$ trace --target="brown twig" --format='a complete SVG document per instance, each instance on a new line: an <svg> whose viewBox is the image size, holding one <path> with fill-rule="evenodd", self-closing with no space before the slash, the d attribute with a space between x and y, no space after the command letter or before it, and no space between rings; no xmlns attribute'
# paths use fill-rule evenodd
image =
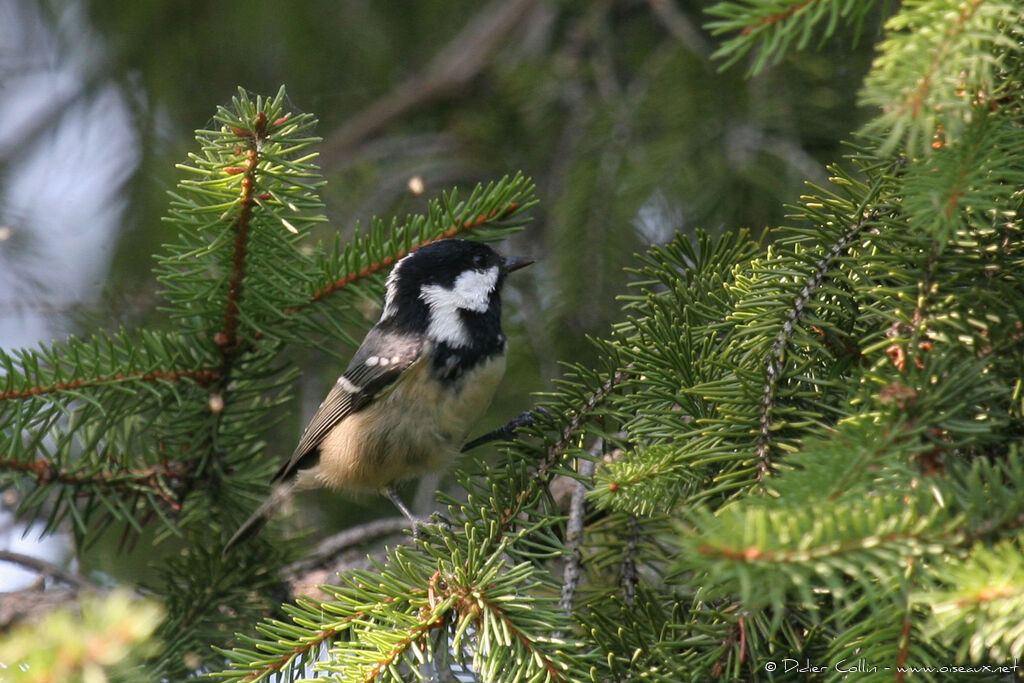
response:
<svg viewBox="0 0 1024 683"><path fill-rule="evenodd" d="M585 501L586 488L581 480L577 479L572 482L573 487L566 527L564 544L568 559L563 570L563 582L561 592L560 607L568 612L572 612L577 587L582 575L582 555L579 549L584 535ZM590 458L579 459L577 471L580 479L589 479L593 474L596 459L602 455L604 440L599 437L590 450Z"/></svg>
<svg viewBox="0 0 1024 683"><path fill-rule="evenodd" d="M49 576L69 585L77 591L84 588L98 590L98 586L86 577L39 558L7 550L0 550L0 562L8 562L20 565L25 568L38 573L44 577Z"/></svg>
<svg viewBox="0 0 1024 683"><path fill-rule="evenodd" d="M477 13L448 43L423 70L394 88L390 93L365 107L327 137L320 149L324 167L331 168L346 154L347 150L376 131L387 126L410 110L424 103L444 96L465 86L485 68L494 52L502 45L536 0L495 0Z"/></svg>
<svg viewBox="0 0 1024 683"><path fill-rule="evenodd" d="M367 543L378 538L399 532L410 527L412 523L404 517L394 517L390 518L377 519L345 530L329 537L320 542L312 553L300 560L284 567L281 571L286 576L300 575L331 564L335 557L349 548Z"/></svg>

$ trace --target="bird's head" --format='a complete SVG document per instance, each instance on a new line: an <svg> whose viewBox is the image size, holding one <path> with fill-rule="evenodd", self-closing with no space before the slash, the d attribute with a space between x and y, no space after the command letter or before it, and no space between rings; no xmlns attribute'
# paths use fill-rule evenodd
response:
<svg viewBox="0 0 1024 683"><path fill-rule="evenodd" d="M450 239L431 243L402 258L394 267L386 282L386 293L381 322L391 319L402 319L402 325L417 327L435 341L443 341L453 348L470 344L470 331L467 326L494 325L500 335L501 289L506 275L534 262L527 258L504 258L485 244L461 240Z"/></svg>

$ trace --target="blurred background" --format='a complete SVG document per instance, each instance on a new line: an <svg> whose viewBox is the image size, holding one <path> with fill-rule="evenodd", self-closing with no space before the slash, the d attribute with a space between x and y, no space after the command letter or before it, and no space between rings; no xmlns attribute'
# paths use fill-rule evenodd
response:
<svg viewBox="0 0 1024 683"><path fill-rule="evenodd" d="M594 354L585 335L603 335L621 315L617 296L627 292L636 253L681 231L761 230L785 222L785 204L798 198L805 182L825 183L825 164L842 160L842 143L866 116L856 105L856 92L869 65L878 18L846 31L820 51L806 50L750 79L742 63L724 72L711 57L717 40L702 28L708 3L679 0L420 0L413 2L309 0L304 2L163 0L124 3L99 0L0 0L0 347L10 350L93 329L168 325L160 313L152 257L173 231L162 219L179 174L174 167L194 146L193 130L209 125L217 105L228 103L238 86L270 96L284 83L294 108L320 118L321 166L329 182L323 194L329 221L314 238L329 242L375 215L384 218L418 211L443 190L486 182L520 170L535 180L539 201L529 227L500 248L504 253L534 256L539 263L515 278L507 295L506 321L514 353L503 389L484 428L494 426L531 405L530 393L548 388L563 359L586 363ZM302 425L340 369L337 360L304 355L299 400L267 453L288 454ZM0 510L0 548L21 549L59 562L61 543L39 544ZM16 589L19 578L0 564L0 590Z"/></svg>

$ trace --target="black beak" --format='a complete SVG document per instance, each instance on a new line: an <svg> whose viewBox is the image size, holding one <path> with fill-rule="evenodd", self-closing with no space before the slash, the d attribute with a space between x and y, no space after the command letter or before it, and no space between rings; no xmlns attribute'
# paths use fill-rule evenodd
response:
<svg viewBox="0 0 1024 683"><path fill-rule="evenodd" d="M535 262L534 259L526 257L510 257L503 260L502 271L506 274L527 266Z"/></svg>

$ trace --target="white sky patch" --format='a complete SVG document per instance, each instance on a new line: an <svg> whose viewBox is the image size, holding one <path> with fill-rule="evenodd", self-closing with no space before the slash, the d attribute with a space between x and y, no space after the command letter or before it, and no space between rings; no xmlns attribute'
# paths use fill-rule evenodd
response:
<svg viewBox="0 0 1024 683"><path fill-rule="evenodd" d="M421 289L419 297L430 307L430 322L427 335L432 339L445 342L458 348L469 345L469 338L458 311L465 310L481 313L488 309L491 294L496 287L500 269L496 266L484 271L473 270L465 271L458 276L452 288L446 288L440 285L424 285Z"/></svg>
<svg viewBox="0 0 1024 683"><path fill-rule="evenodd" d="M84 2L61 3L52 24L42 18L41 3L15 0L0 0L0 42L3 60L0 77L0 219L5 238L0 244L0 348L28 347L59 334L60 321L50 313L96 297L105 276L127 204L123 188L141 160L139 132L125 92L115 80L106 81L101 73L107 47L89 24ZM66 544L62 533L39 539L24 536L25 527L0 508L0 548L59 562ZM26 572L9 563L0 563L0 591L13 591L32 584L39 573Z"/></svg>
<svg viewBox="0 0 1024 683"><path fill-rule="evenodd" d="M0 222L7 230L8 239L0 243L0 346L7 348L32 345L55 334L48 311L57 310L94 298L104 279L127 204L122 187L135 171L140 159L138 128L121 87L95 74L107 48L89 24L81 3L65 3L53 25L46 23L34 3L0 0L0 42L6 62L0 73L0 180Z"/></svg>

